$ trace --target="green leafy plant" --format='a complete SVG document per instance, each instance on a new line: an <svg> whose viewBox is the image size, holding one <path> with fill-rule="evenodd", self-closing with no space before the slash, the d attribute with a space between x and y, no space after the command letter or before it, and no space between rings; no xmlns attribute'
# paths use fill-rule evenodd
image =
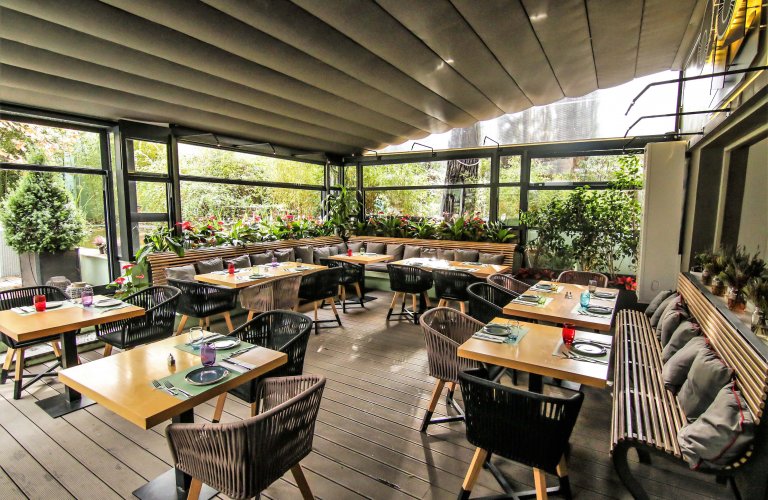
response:
<svg viewBox="0 0 768 500"><path fill-rule="evenodd" d="M437 231L437 226L435 222L428 218L421 218L416 220L411 219L407 231L409 237L420 239L431 239L435 238Z"/></svg>
<svg viewBox="0 0 768 500"><path fill-rule="evenodd" d="M344 186L333 188L336 190L328 194L325 201L324 208L327 214L327 220L331 222L338 236L344 240L348 239L351 229L354 224L354 219L357 215L359 210L359 206L354 192L349 190Z"/></svg>
<svg viewBox="0 0 768 500"><path fill-rule="evenodd" d="M175 253L179 256L184 256L185 251L182 237L177 236L172 228L161 227L144 236L143 244L136 253L136 260L137 264L141 264L145 262L147 256L152 253L171 251Z"/></svg>
<svg viewBox="0 0 768 500"><path fill-rule="evenodd" d="M119 298L125 297L144 289L150 285L146 278L145 265L143 262L142 264L127 264L122 267L122 274L111 283L107 285L107 288L115 289L114 297Z"/></svg>
<svg viewBox="0 0 768 500"><path fill-rule="evenodd" d="M25 175L3 204L0 220L5 229L6 243L19 253L53 253L67 251L76 248L85 235L85 224L83 216L65 187L61 175L47 172L31 172Z"/></svg>
<svg viewBox="0 0 768 500"><path fill-rule="evenodd" d="M765 274L761 276L754 278L745 286L744 291L745 295L754 303L755 307L764 312L768 312L768 275Z"/></svg>
<svg viewBox="0 0 768 500"><path fill-rule="evenodd" d="M571 260L569 255L564 235L565 217L562 200L555 198L542 208L520 213L520 223L530 229L535 229L535 236L529 242L527 246L532 256L529 266L533 269L540 268L542 256L552 260Z"/></svg>
<svg viewBox="0 0 768 500"><path fill-rule="evenodd" d="M497 243L508 243L515 239L517 236L516 232L510 228L507 227L500 221L486 223L486 236L489 241Z"/></svg>

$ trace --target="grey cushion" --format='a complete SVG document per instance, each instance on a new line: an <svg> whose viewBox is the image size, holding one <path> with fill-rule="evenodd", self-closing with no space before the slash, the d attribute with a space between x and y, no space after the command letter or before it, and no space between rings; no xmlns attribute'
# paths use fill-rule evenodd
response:
<svg viewBox="0 0 768 500"><path fill-rule="evenodd" d="M302 262L308 264L314 264L314 255L313 248L309 246L297 246L299 247L294 247L295 259L302 258Z"/></svg>
<svg viewBox="0 0 768 500"><path fill-rule="evenodd" d="M412 245L406 245L404 249L403 259L407 259L416 258L420 257L421 247Z"/></svg>
<svg viewBox="0 0 768 500"><path fill-rule="evenodd" d="M228 265L231 261L233 263L236 269L241 269L248 268L252 265L250 259L248 255L243 255L230 259L228 259L224 262Z"/></svg>
<svg viewBox="0 0 768 500"><path fill-rule="evenodd" d="M327 259L330 255L330 248L326 246L327 247L318 247L314 248L313 252L314 264L321 264L320 259Z"/></svg>
<svg viewBox="0 0 768 500"><path fill-rule="evenodd" d="M672 334L668 342L664 347L662 353L662 361L665 363L678 351L684 346L693 338L701 334L701 329L699 325L689 320L686 320L681 322Z"/></svg>
<svg viewBox="0 0 768 500"><path fill-rule="evenodd" d="M366 251L370 253L384 254L386 250L386 244L379 242L367 242L366 247Z"/></svg>
<svg viewBox="0 0 768 500"><path fill-rule="evenodd" d="M455 251L453 250L448 250L438 249L438 259L450 261L455 261Z"/></svg>
<svg viewBox="0 0 768 500"><path fill-rule="evenodd" d="M675 394L685 382L694 359L699 351L710 349L704 336L699 336L693 338L674 354L670 358L662 367L662 379L666 388Z"/></svg>
<svg viewBox="0 0 768 500"><path fill-rule="evenodd" d="M701 415L712 403L720 390L731 381L734 372L710 349L698 352L692 364L685 382L677 395L679 404L689 421L693 421Z"/></svg>
<svg viewBox="0 0 768 500"><path fill-rule="evenodd" d="M334 246L337 248L338 252L337 254L340 254L345 255L347 252L348 247L346 243L342 242Z"/></svg>
<svg viewBox="0 0 768 500"><path fill-rule="evenodd" d="M197 268L198 273L203 274L210 273L216 271L220 271L224 269L224 265L223 261L221 257L215 257L215 258L199 261L195 265L196 270Z"/></svg>
<svg viewBox="0 0 768 500"><path fill-rule="evenodd" d="M249 254L250 260L252 265L265 265L271 263L272 258L274 253L271 250L266 252L255 254Z"/></svg>
<svg viewBox="0 0 768 500"><path fill-rule="evenodd" d="M690 318L686 311L676 308L672 308L664 315L657 328L658 336L660 340L662 348L666 346L671 338L672 335L680 324Z"/></svg>
<svg viewBox="0 0 768 500"><path fill-rule="evenodd" d="M197 274L194 266L190 264L181 266L166 268L165 272L168 279L173 279L183 280L190 281L194 281L194 276Z"/></svg>
<svg viewBox="0 0 768 500"><path fill-rule="evenodd" d="M478 262L479 254L478 250L466 250L456 249L455 254L456 261L463 262Z"/></svg>
<svg viewBox="0 0 768 500"><path fill-rule="evenodd" d="M504 254L483 253L479 253L479 263L501 265L504 261Z"/></svg>
<svg viewBox="0 0 768 500"><path fill-rule="evenodd" d="M655 329L660 320L663 313L666 312L667 307L675 300L676 300L678 295L674 294L667 297L659 306L650 319L650 325Z"/></svg>
<svg viewBox="0 0 768 500"><path fill-rule="evenodd" d="M692 469L720 469L733 463L741 458L749 449L755 434L754 420L745 401L732 382L721 389L712 403L700 416L697 420L682 427L678 433L678 441L683 457Z"/></svg>
<svg viewBox="0 0 768 500"><path fill-rule="evenodd" d="M386 244L386 255L390 255L394 257L393 261L398 261L403 259L404 251L404 244Z"/></svg>
<svg viewBox="0 0 768 500"><path fill-rule="evenodd" d="M665 300L671 295L675 293L674 291L670 290L663 290L658 293L646 308L645 313L649 318L653 316L656 311L662 303Z"/></svg>
<svg viewBox="0 0 768 500"><path fill-rule="evenodd" d="M353 253L357 253L361 250L360 249L364 247L364 242L351 242L351 241L346 243L346 245L348 249L352 249Z"/></svg>
<svg viewBox="0 0 768 500"><path fill-rule="evenodd" d="M296 257L295 258L295 253L293 248L289 248L291 249L275 250L274 254L278 262L294 262Z"/></svg>
<svg viewBox="0 0 768 500"><path fill-rule="evenodd" d="M379 263L376 263L366 264L365 269L367 271L387 272L387 263L383 262Z"/></svg>
<svg viewBox="0 0 768 500"><path fill-rule="evenodd" d="M422 258L434 258L436 259L438 254L437 250L438 249L421 247L420 254L419 256Z"/></svg>
<svg viewBox="0 0 768 500"><path fill-rule="evenodd" d="M327 247L329 250L329 254L332 255L330 256L339 255L340 251L338 247L339 246L333 245Z"/></svg>

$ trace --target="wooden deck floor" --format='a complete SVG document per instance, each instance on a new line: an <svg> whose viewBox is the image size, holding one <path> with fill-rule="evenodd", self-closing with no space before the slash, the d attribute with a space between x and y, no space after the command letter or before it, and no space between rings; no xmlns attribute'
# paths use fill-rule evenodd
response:
<svg viewBox="0 0 768 500"><path fill-rule="evenodd" d="M430 427L426 436L418 431L434 381L426 375L426 354L421 331L411 323L393 321L387 326L384 318L391 294L374 292L379 299L367 304L367 310L351 309L342 317L344 328L321 330L320 335L311 337L304 373L324 374L328 379L316 428L313 453L302 462L315 496L325 499L368 498L455 498L474 449L465 439L462 422ZM52 379L48 385L37 384L18 401L12 400L12 383L0 387L0 498L91 499L130 498L133 490L169 469L171 465L162 425L145 432L97 404L59 419L51 419L33 403L61 390L61 385ZM610 392L585 388L586 398L572 441L570 476L576 498L629 498L611 467L608 453L610 418ZM654 468L634 463L634 468L652 497L681 499L704 498L731 498L728 490L711 479L673 464L659 463ZM520 488L533 488L531 470L503 459L493 459ZM263 493L268 498L299 498L298 491L290 474ZM245 418L249 408L234 398L229 398L225 410L225 422ZM473 495L501 492L490 474L483 471ZM209 421L214 409L210 403L196 408L196 419ZM87 359L99 358L98 352L86 353ZM445 405L441 402L436 413L445 412Z"/></svg>

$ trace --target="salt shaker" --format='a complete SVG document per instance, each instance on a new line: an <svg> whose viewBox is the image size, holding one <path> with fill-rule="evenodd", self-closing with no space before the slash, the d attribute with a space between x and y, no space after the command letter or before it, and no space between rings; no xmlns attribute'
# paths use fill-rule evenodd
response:
<svg viewBox="0 0 768 500"><path fill-rule="evenodd" d="M169 353L167 360L167 363L169 367L174 367L176 363L173 354Z"/></svg>

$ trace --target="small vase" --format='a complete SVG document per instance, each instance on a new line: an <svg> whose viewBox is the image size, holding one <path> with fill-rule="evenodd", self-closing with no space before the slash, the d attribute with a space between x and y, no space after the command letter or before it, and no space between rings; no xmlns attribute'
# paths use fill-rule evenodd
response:
<svg viewBox="0 0 768 500"><path fill-rule="evenodd" d="M760 309L756 307L752 314L751 318L751 322L752 330L755 331L764 325L766 319L765 312Z"/></svg>
<svg viewBox="0 0 768 500"><path fill-rule="evenodd" d="M723 296L725 293L725 286L723 282L719 278L715 277L712 281L712 286L711 291L714 295L719 296Z"/></svg>
<svg viewBox="0 0 768 500"><path fill-rule="evenodd" d="M742 290L734 289L736 288L729 287L727 297L727 307L732 311L739 313L743 313L746 308L746 298Z"/></svg>
<svg viewBox="0 0 768 500"><path fill-rule="evenodd" d="M99 246L98 249L100 254L103 255L105 254L106 247L104 246Z"/></svg>
<svg viewBox="0 0 768 500"><path fill-rule="evenodd" d="M706 269L705 268L701 275L701 280L703 285L708 286L712 283L712 276L711 272Z"/></svg>

